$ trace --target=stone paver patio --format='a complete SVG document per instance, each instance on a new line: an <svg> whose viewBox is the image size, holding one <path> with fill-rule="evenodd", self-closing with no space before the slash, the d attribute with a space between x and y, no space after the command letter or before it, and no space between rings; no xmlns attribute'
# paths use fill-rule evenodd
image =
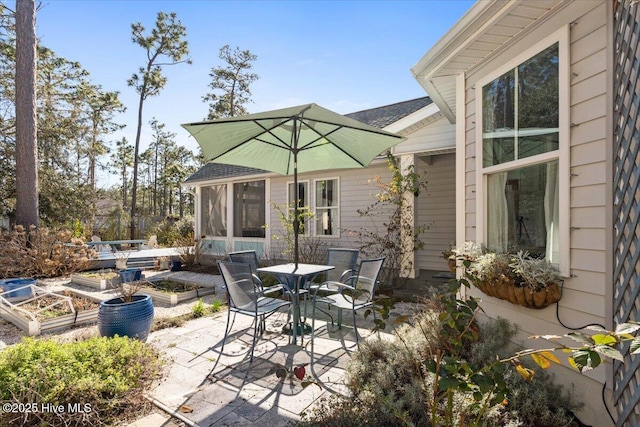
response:
<svg viewBox="0 0 640 427"><path fill-rule="evenodd" d="M356 347L354 331L346 315L344 328L338 329L322 318L316 321L316 335L313 348L313 363L309 336L305 336L304 346L290 344L290 337L282 332L282 326L288 321L285 309L268 318L266 332L257 339L253 363L248 362L253 330L250 317L238 315L222 355L220 351L227 318L226 311L207 317L190 321L181 327L160 330L150 335L148 342L161 349L169 361L163 380L155 385L148 396L159 407L190 425L207 426L284 426L300 418L302 413L308 410L321 398L336 393L347 393L343 381L344 369ZM293 367L307 363L306 371L317 383L304 388L298 380L289 375L282 380L274 374L279 366L285 366L291 373ZM375 339L376 335L371 333L372 319L365 319L358 313L358 325L361 338ZM156 415L132 425L176 425ZM406 312L412 308L406 304L399 304L396 311Z"/></svg>

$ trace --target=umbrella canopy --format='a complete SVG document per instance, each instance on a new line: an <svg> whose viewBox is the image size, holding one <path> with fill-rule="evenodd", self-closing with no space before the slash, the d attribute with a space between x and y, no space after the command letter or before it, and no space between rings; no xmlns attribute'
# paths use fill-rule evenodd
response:
<svg viewBox="0 0 640 427"><path fill-rule="evenodd" d="M298 200L298 173L330 169L366 167L376 156L406 138L379 129L313 104L299 106L265 112L216 120L185 124L181 125L193 135L202 148L205 160L221 163L258 168L285 175L294 175L295 200ZM294 207L294 262L298 264L298 216L296 203Z"/></svg>

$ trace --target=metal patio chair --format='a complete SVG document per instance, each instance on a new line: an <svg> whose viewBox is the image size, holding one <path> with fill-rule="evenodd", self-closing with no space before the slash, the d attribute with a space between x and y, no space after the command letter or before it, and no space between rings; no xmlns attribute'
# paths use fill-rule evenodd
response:
<svg viewBox="0 0 640 427"><path fill-rule="evenodd" d="M257 286L266 294L270 294L284 289L286 295L290 291L283 284L279 283L276 286L264 287L263 283L257 272L259 265L257 254L255 250L246 250L242 251L230 252L228 255L231 262L245 263L250 265L253 278Z"/></svg>
<svg viewBox="0 0 640 427"><path fill-rule="evenodd" d="M226 286L228 299L228 318L222 345L220 352L222 353L229 333L233 325L237 313L253 317L254 319L253 325L254 329L250 360L252 363L255 345L258 334L262 335L265 329L266 323L266 318L275 313L281 308L289 306L291 302L283 300L264 296L263 292L256 284L253 277L250 264L224 261L217 261L218 267ZM231 313L235 314L231 321Z"/></svg>
<svg viewBox="0 0 640 427"><path fill-rule="evenodd" d="M264 287L263 282L256 272L259 265L257 254L255 250L247 250L241 251L231 252L228 254L230 261L246 263L250 264L253 276L255 281L263 290L267 294L283 289L286 296L290 299L295 286L294 279L283 275L278 275L274 276L279 283L277 285L269 287ZM305 309L306 307L306 295L308 294L308 290L304 289L299 289L299 295L305 295ZM306 310L305 312L305 319L306 317Z"/></svg>
<svg viewBox="0 0 640 427"><path fill-rule="evenodd" d="M362 260L359 268L357 274L347 279L347 283L335 282L326 282L318 286L313 292L312 325L312 343L315 335L315 310L319 302L326 303L330 306L338 309L338 327L342 328L342 310L351 310L353 317L353 322L357 344L359 338L357 328L356 315L356 311L365 308L372 306L382 267L385 257ZM338 293L325 296L319 296L318 293L330 288L330 286L339 289Z"/></svg>
<svg viewBox="0 0 640 427"><path fill-rule="evenodd" d="M325 273L325 281L321 284L325 286L321 289L323 294L337 293L341 290L339 286L334 285L334 283L347 284L356 272L356 266L359 254L359 250L355 249L335 248L331 248L327 250L327 260L326 265L334 266L335 268ZM316 276L307 283L307 289L312 293L321 285L318 283L314 283ZM318 307L318 309L328 315L333 321L333 317L329 313L323 309ZM305 304L305 318L307 307Z"/></svg>

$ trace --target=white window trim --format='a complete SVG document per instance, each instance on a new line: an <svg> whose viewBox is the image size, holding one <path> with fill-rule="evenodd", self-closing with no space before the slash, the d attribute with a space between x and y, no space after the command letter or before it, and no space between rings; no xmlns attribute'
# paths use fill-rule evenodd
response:
<svg viewBox="0 0 640 427"><path fill-rule="evenodd" d="M340 178L337 176L333 177L327 177L317 178L313 180L313 184L312 193L313 194L312 201L313 202L311 207L314 214L314 218L312 222L313 235L320 238L333 239L339 239L341 236L341 197L340 199L341 191ZM335 180L336 184L337 196L336 194L337 205L334 207L330 207L330 209L336 209L338 213L339 224L337 234L333 235L317 235L316 231L317 227L317 211L318 207L316 205L316 183L320 181L327 181L330 180ZM325 209L328 207L320 207L320 209Z"/></svg>
<svg viewBox="0 0 640 427"><path fill-rule="evenodd" d="M487 209L487 201L485 195L487 191L487 175L498 172L520 168L526 166L558 159L559 177L560 253L559 269L562 276L570 277L570 120L570 65L569 44L570 30L568 24L556 31L476 82L475 87L476 124L475 135L476 157L475 161L476 195L476 238L478 243L487 243L485 220ZM482 108L482 87L526 61L550 46L558 42L559 75L559 150L487 167L483 167Z"/></svg>
<svg viewBox="0 0 640 427"><path fill-rule="evenodd" d="M307 198L309 209L313 212L312 204L309 196L310 188L310 184L309 180L299 180L298 183L299 184L307 183ZM294 184L294 181L287 181L286 186L285 203L287 207L287 211L290 208L288 206L290 195L289 186ZM303 235L306 236L310 236L309 227L307 229ZM312 222L309 220L309 224L311 227ZM287 213L287 218L289 218L288 211Z"/></svg>

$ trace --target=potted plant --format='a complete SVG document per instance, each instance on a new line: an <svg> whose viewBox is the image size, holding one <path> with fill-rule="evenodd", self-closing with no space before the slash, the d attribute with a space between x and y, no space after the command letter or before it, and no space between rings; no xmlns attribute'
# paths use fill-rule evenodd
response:
<svg viewBox="0 0 640 427"><path fill-rule="evenodd" d="M38 280L31 278L14 278L12 279L8 279L0 280L0 296L2 296L8 300L13 301L19 301L27 299L31 297L33 293L31 285L35 285Z"/></svg>
<svg viewBox="0 0 640 427"><path fill-rule="evenodd" d="M156 268L159 270L168 270L170 267L170 258L167 256L161 256L156 259Z"/></svg>
<svg viewBox="0 0 640 427"><path fill-rule="evenodd" d="M115 265L116 269L121 270L126 269L127 265L127 261L130 254L130 252L128 251L122 251L120 252L114 252L114 256L116 260Z"/></svg>
<svg viewBox="0 0 640 427"><path fill-rule="evenodd" d="M527 252L520 251L512 256L510 266L516 275L516 281L520 288L524 288L524 305L522 302L522 297L517 291L516 298L519 304L532 308L542 308L547 306L560 300L562 279L557 268L544 259L539 259L531 257Z"/></svg>
<svg viewBox="0 0 640 427"><path fill-rule="evenodd" d="M448 263L448 267L451 273L456 271L456 260L455 247L455 243L450 243L442 252L442 256Z"/></svg>
<svg viewBox="0 0 640 427"><path fill-rule="evenodd" d="M98 328L101 336L128 336L142 341L146 341L153 322L154 310L151 296L137 293L142 284L139 273L135 271L140 269L130 269L123 275L121 271L121 283L117 285L119 296L100 303L98 315Z"/></svg>
<svg viewBox="0 0 640 427"><path fill-rule="evenodd" d="M533 257L527 252L520 251L516 253L497 253L489 252L476 244L466 243L464 247L456 251L456 256L465 262L466 268L465 273L470 282L485 294L517 304L528 308L541 309L560 300L562 279L557 268L545 260Z"/></svg>

